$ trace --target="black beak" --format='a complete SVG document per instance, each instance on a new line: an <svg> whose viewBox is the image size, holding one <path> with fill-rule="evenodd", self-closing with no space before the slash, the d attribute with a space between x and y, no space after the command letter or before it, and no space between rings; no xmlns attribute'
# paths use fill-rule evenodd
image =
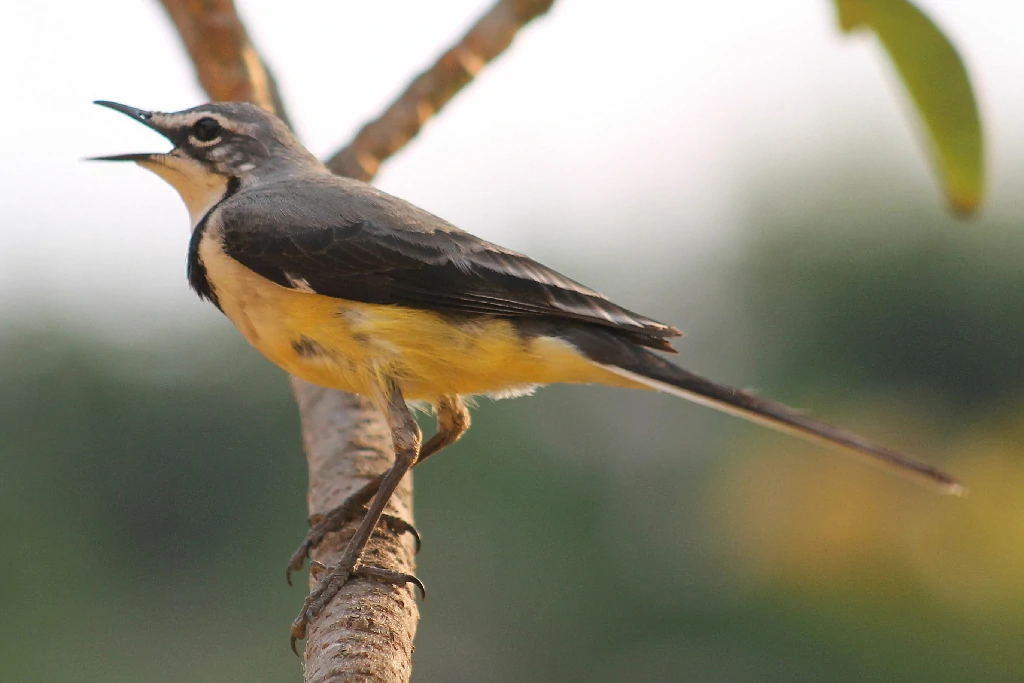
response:
<svg viewBox="0 0 1024 683"><path fill-rule="evenodd" d="M167 137L166 132L157 127L152 121L153 112L139 109L126 105L109 101L98 100L93 103L122 113ZM109 161L144 161L152 158L155 153L136 153L97 157L93 157L88 160Z"/></svg>
<svg viewBox="0 0 1024 683"><path fill-rule="evenodd" d="M130 117L134 118L147 125L152 116L152 112L139 109L126 105L109 101L96 100L94 104L109 108L122 113Z"/></svg>

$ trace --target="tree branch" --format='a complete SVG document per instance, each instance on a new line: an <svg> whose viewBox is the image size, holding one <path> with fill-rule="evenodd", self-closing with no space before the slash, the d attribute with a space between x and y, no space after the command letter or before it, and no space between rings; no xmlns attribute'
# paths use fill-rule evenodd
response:
<svg viewBox="0 0 1024 683"><path fill-rule="evenodd" d="M391 683L409 681L414 638L420 614L411 590L388 588L362 580L346 586L308 630L304 659L306 682L373 680ZM344 501L362 482L387 469L394 455L389 431L379 413L366 401L348 394L317 387L292 377L291 382L301 415L303 439L309 468L308 508L311 515L326 512ZM284 109L274 80L252 44L230 0L161 0L182 38L201 84L213 100L252 101L284 118ZM415 572L414 554L407 541L387 532L374 535L364 554L372 563L406 573ZM337 562L350 529L328 537L312 554L312 559L329 566ZM390 512L413 524L411 477L406 480L393 497ZM311 589L317 580L310 575Z"/></svg>
<svg viewBox="0 0 1024 683"><path fill-rule="evenodd" d="M335 174L369 181L377 174L381 163L399 151L419 133L426 121L436 114L463 88L468 85L484 66L498 56L510 45L519 29L551 8L555 0L500 0L451 48L442 55L430 68L419 75L379 118L364 125L352 142L332 156L326 163Z"/></svg>
<svg viewBox="0 0 1024 683"><path fill-rule="evenodd" d="M241 101L254 103L272 112L287 122L288 117L274 77L251 42L236 10L233 0L160 0L175 26L194 65L200 84L213 101Z"/></svg>
<svg viewBox="0 0 1024 683"><path fill-rule="evenodd" d="M435 114L487 64L507 48L520 28L549 9L555 0L499 0L454 47L444 53L432 67L420 75L379 118L365 126L353 141L327 163L334 173L371 181L381 163L404 147ZM308 630L305 652L305 679L308 683L334 681L408 682L411 672L411 657L419 613L411 592L358 581L346 586ZM387 469L394 457L390 433L378 412L361 397L318 387L293 377L292 384L301 415L303 437L310 473L308 502L311 515L333 509L370 477ZM250 101L288 119L274 78L250 40L231 0L161 0L193 61L199 81L213 101ZM414 558L410 539L378 531L365 552L371 564L414 574ZM408 476L392 498L389 512L412 523L412 479ZM350 529L320 545L311 558L328 566L338 560Z"/></svg>

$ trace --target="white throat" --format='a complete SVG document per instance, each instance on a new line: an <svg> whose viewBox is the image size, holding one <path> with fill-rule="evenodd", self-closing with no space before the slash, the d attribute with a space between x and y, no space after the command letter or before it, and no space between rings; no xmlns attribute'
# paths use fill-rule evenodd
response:
<svg viewBox="0 0 1024 683"><path fill-rule="evenodd" d="M193 229L210 209L221 200L227 191L228 178L219 174L208 171L202 164L190 158L173 153L155 157L151 160L140 161L139 165L151 171L169 183L179 194L187 207Z"/></svg>

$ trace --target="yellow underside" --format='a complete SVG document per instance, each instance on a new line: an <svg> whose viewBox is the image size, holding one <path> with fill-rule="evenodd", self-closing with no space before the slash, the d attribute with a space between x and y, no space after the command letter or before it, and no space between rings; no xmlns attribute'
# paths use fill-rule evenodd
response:
<svg viewBox="0 0 1024 683"><path fill-rule="evenodd" d="M396 378L406 399L435 403L441 395L515 395L528 392L533 386L560 382L591 383L647 389L615 374L592 362L563 340L549 337L522 338L505 319L482 318L456 321L430 311L346 301L278 286L227 257L213 239L203 239L199 252L222 309L255 348L289 373L319 385L378 398L384 377Z"/></svg>

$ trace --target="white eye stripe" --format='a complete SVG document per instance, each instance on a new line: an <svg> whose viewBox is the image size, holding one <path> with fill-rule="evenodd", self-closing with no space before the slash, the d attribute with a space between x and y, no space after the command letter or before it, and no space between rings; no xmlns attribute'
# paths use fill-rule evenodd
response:
<svg viewBox="0 0 1024 683"><path fill-rule="evenodd" d="M223 137L219 135L211 140L207 141L201 141L193 135L189 134L189 143L196 147L208 147L216 144L220 142Z"/></svg>

